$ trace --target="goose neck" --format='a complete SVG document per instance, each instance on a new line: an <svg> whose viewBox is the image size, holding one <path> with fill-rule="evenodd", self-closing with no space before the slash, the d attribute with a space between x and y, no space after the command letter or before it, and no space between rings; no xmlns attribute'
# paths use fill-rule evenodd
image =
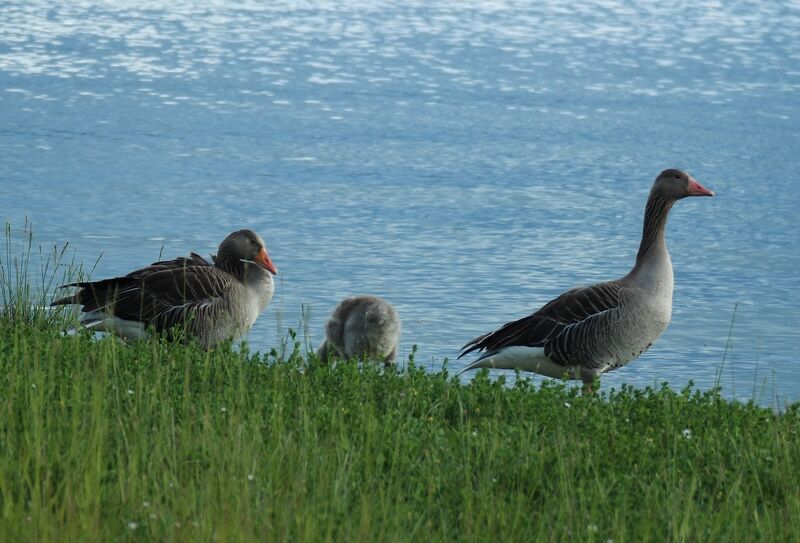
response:
<svg viewBox="0 0 800 543"><path fill-rule="evenodd" d="M229 273L241 281L244 279L245 273L245 264L240 259L229 253L221 250L214 259L215 265L222 270Z"/></svg>
<svg viewBox="0 0 800 543"><path fill-rule="evenodd" d="M652 191L647 202L644 218L642 238L636 260L636 268L640 268L643 264L651 255L666 252L665 231L668 215L671 208L675 200L661 196Z"/></svg>

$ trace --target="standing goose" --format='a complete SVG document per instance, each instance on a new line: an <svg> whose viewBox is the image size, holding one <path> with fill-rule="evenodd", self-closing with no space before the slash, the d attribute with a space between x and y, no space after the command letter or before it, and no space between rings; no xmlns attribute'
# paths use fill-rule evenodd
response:
<svg viewBox="0 0 800 543"><path fill-rule="evenodd" d="M98 281L71 283L63 287L75 286L80 288L75 294L54 301L51 305L77 304L82 306L81 325L95 330L113 332L131 339L146 338L150 331L171 333L171 328L186 326L186 335L194 337L207 349L226 339L238 339L248 331L271 300L274 289L272 275L278 271L271 261L262 238L252 231L246 229L231 233L220 245L216 256L212 256L213 265L197 254L159 262L120 277Z"/></svg>
<svg viewBox="0 0 800 543"><path fill-rule="evenodd" d="M344 299L334 310L326 325L326 337L319 349L318 356L323 364L328 362L330 357L337 356L346 359L361 359L382 360L387 367L393 364L396 357L398 343L401 331L401 323L393 306L383 299L376 296L363 295Z"/></svg>
<svg viewBox="0 0 800 543"><path fill-rule="evenodd" d="M646 351L670 323L673 287L673 270L665 239L665 228L669 211L676 201L688 196L714 196L713 192L704 187L689 175L677 169L669 169L662 172L654 182L646 205L642 239L633 269L620 279L568 290L531 315L506 324L497 330L473 339L462 348L459 358L473 351L481 352L481 356L462 371L478 368L520 369L555 378L581 379L587 392L591 392L591 385L595 377L624 365Z"/></svg>

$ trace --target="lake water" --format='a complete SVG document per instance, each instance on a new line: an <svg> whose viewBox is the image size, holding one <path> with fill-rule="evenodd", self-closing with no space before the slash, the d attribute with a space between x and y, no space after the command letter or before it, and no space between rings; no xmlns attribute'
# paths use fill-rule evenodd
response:
<svg viewBox="0 0 800 543"><path fill-rule="evenodd" d="M704 390L719 380L727 395L772 404L800 400L798 291L800 263L800 2L513 1L433 2L174 1L53 2L0 0L0 215L18 230L29 216L39 243L70 243L79 259L91 264L102 253L94 277L115 276L165 256L212 252L227 233L247 226L261 233L280 272L275 299L248 336L253 349L274 347L308 307L310 341L319 344L327 314L344 295L373 292L393 301L403 318L402 356L418 345L417 361L436 369L447 356L458 370L457 351L468 339L531 312L568 287L621 276L631 267L638 245L644 204L654 176L667 167L685 168L718 196L678 202L667 233L676 276L672 325L650 351L630 365L603 377L604 387L643 386L665 380L677 388L692 380Z"/></svg>

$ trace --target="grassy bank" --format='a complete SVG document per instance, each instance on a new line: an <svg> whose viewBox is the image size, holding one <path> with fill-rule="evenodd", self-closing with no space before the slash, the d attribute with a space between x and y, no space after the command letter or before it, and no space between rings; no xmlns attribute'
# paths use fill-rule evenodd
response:
<svg viewBox="0 0 800 543"><path fill-rule="evenodd" d="M343 363L331 369L306 365L298 351L287 359L222 349L211 352L157 342L127 346L114 339L96 341L86 336L62 337L51 324L8 317L0 319L0 532L8 540L284 540L288 541L555 540L612 541L673 540L800 540L800 411L796 405L780 416L757 406L729 402L711 393L625 390L584 399L556 384L537 388L522 380L510 388L480 375L466 387L444 373L432 374L416 369L395 373Z"/></svg>
<svg viewBox="0 0 800 543"><path fill-rule="evenodd" d="M789 406L782 415L758 406L730 402L711 392L623 389L585 398L553 381L540 388L521 378L512 387L481 374L466 387L445 372L430 373L414 367L398 372L347 364L319 368L296 342L267 355L223 348L212 351L155 341L126 345L111 337L98 341L88 335L62 336L63 316L44 310L53 286L81 275L80 268L65 258L66 248L34 246L29 228L15 246L7 224L5 249L0 256L0 541L127 540L310 541L637 541L800 540L800 405Z"/></svg>

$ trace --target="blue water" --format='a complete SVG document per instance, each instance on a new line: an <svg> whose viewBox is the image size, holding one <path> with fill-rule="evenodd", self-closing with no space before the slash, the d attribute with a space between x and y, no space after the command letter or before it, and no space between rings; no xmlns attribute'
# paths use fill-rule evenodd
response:
<svg viewBox="0 0 800 543"><path fill-rule="evenodd" d="M680 201L672 215L667 234L676 274L673 322L662 338L639 360L604 377L604 386L694 383L707 390L719 379L727 395L771 404L800 400L798 306L800 159L800 3L794 2L529 2L478 0L460 8L449 2L160 1L63 3L0 0L0 216L19 228L29 216L39 243L70 243L78 259L92 264L102 252L94 277L118 275L167 255L211 252L231 230L249 226L263 235L280 273L275 299L248 336L253 349L274 347L308 307L310 341L319 344L326 315L344 295L372 292L395 302L404 323L402 355L418 344L417 361L438 369L446 356L455 370L457 349L472 337L531 312L568 287L621 276L630 268L638 245L644 204L652 180L665 167L685 168L718 197Z"/></svg>

